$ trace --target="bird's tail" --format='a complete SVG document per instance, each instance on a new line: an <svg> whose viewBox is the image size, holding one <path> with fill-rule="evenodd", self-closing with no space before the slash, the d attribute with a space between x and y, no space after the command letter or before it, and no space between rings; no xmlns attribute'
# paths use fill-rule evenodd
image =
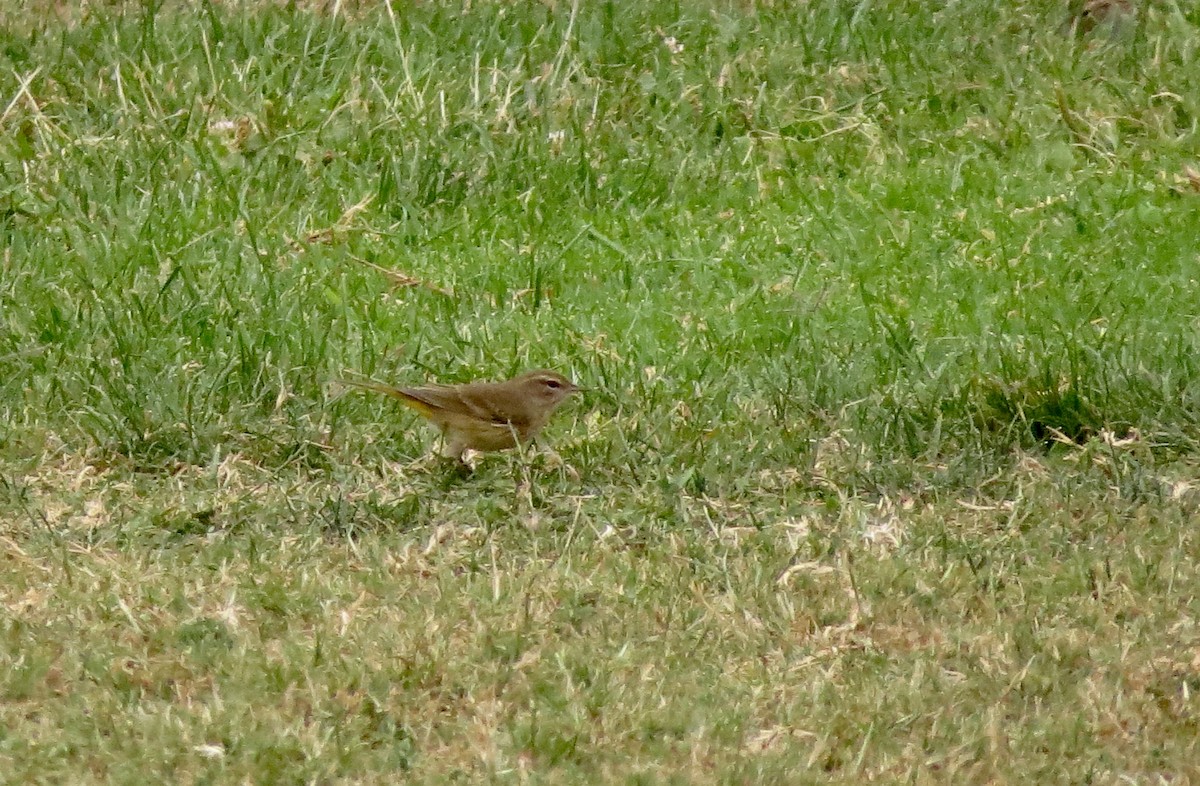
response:
<svg viewBox="0 0 1200 786"><path fill-rule="evenodd" d="M428 416L432 409L428 403L415 396L407 390L371 380L361 380L341 379L338 383L349 387L378 392L396 399L417 411L423 415Z"/></svg>

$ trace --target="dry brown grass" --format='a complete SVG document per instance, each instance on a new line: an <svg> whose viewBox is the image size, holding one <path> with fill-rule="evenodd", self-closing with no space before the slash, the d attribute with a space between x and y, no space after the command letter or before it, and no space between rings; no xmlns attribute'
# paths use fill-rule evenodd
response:
<svg viewBox="0 0 1200 786"><path fill-rule="evenodd" d="M1068 757L1106 779L1180 777L1195 750L1197 669L1195 491L1132 505L1102 486L1065 496L1064 484L1089 482L1030 458L1007 499L930 502L853 499L772 519L760 498L758 526L741 526L738 502L687 496L633 524L612 521L614 501L582 497L538 501L494 485L516 462L435 497L428 469L395 467L388 478L357 469L338 478L271 473L231 456L214 471L144 478L67 455L20 478L26 516L8 516L2 543L7 580L0 589L9 641L3 712L15 773L108 778L130 765L182 781L289 774L369 782L399 766L415 781L514 776L572 780L782 778L799 767L826 780L956 782L1054 776ZM420 524L384 523L378 512L413 492L424 496ZM477 507L487 499L509 510L503 523ZM331 521L331 498L352 511Z"/></svg>

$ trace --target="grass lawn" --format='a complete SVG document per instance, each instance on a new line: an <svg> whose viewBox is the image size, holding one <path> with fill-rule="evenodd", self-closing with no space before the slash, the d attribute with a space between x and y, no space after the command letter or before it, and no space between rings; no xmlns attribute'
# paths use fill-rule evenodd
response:
<svg viewBox="0 0 1200 786"><path fill-rule="evenodd" d="M1200 783L1200 7L1189 0L1153 0L1106 14L1074 2L491 2L13 2L0 5L0 783L995 783ZM556 368L590 389L557 414L544 436L557 453L488 454L467 477L431 459L435 435L396 402L338 386L350 374L407 384L502 378L530 367Z"/></svg>

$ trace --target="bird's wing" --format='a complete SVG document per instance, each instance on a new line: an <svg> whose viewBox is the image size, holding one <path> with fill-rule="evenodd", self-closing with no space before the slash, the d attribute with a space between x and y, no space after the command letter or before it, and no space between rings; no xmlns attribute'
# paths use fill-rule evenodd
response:
<svg viewBox="0 0 1200 786"><path fill-rule="evenodd" d="M519 429L523 425L522 418L512 416L495 405L494 395L489 392L485 383L454 386L432 385L401 390L401 393L434 409L454 415L465 416L500 427L507 428L511 425Z"/></svg>
<svg viewBox="0 0 1200 786"><path fill-rule="evenodd" d="M515 406L502 392L498 394L491 383L477 383L461 385L444 385L434 384L413 388L399 388L371 381L344 380L345 384L382 393L398 400L438 423L449 423L467 419L477 425L487 424L507 430L513 428L523 434L532 424L532 420L523 407Z"/></svg>
<svg viewBox="0 0 1200 786"><path fill-rule="evenodd" d="M522 406L520 400L513 400L511 392L491 383L475 383L459 387L455 392L459 400L477 416L506 427L513 427L522 433L530 424L530 420L526 407Z"/></svg>

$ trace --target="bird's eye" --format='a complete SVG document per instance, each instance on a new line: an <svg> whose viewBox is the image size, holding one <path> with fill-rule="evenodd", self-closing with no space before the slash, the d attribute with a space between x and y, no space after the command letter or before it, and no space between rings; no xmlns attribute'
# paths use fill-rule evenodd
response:
<svg viewBox="0 0 1200 786"><path fill-rule="evenodd" d="M545 385L553 389L557 389L561 387L561 383L556 380L552 379L547 379L543 381Z"/></svg>

